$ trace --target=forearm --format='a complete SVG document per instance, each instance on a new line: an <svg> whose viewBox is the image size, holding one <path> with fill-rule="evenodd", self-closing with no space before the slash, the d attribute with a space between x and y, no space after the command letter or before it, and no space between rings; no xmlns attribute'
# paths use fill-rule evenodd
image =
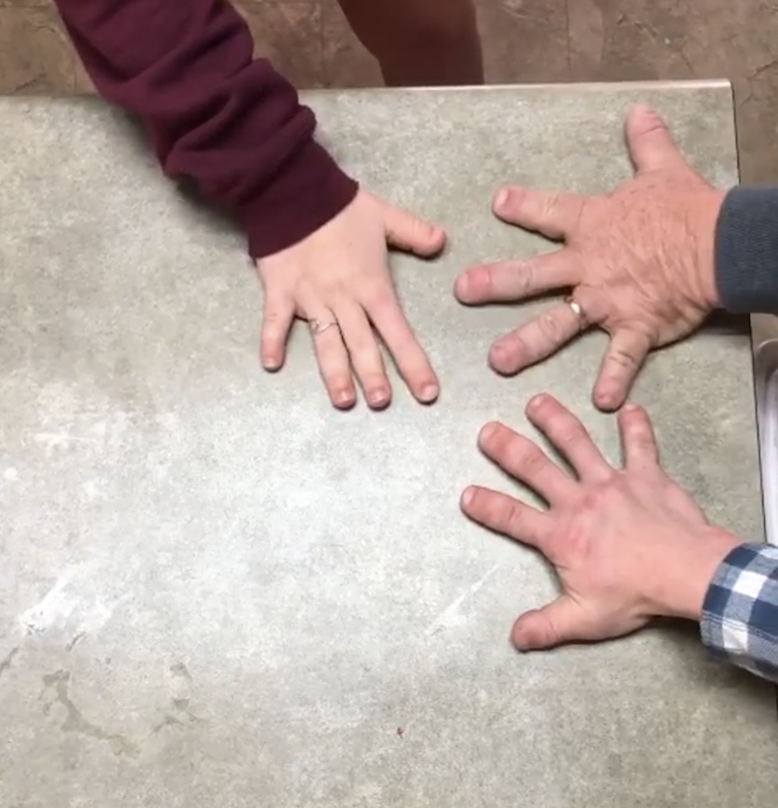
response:
<svg viewBox="0 0 778 808"><path fill-rule="evenodd" d="M733 549L719 566L705 596L700 623L702 640L713 655L772 681L778 682L778 548L768 545L742 545Z"/></svg>
<svg viewBox="0 0 778 808"><path fill-rule="evenodd" d="M778 313L778 187L761 188L738 186L728 192L718 215L715 238L715 271L718 294L722 307L733 313Z"/></svg>
<svg viewBox="0 0 778 808"><path fill-rule="evenodd" d="M310 109L300 105L296 91L264 60L252 59L253 41L244 20L225 0L101 0L55 0L86 70L105 99L140 117L148 130L166 174L194 179L203 196L231 210L247 228L252 256L268 255L298 242L327 222L353 199L357 187L314 140L315 118Z"/></svg>

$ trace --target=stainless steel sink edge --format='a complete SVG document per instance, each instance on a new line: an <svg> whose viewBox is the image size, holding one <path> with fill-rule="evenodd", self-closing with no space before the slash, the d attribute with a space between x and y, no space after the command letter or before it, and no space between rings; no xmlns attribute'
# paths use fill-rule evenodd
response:
<svg viewBox="0 0 778 808"><path fill-rule="evenodd" d="M768 543L778 545L778 317L770 315L755 315L751 318L752 338L754 349L754 383L762 485L762 492L766 538Z"/></svg>

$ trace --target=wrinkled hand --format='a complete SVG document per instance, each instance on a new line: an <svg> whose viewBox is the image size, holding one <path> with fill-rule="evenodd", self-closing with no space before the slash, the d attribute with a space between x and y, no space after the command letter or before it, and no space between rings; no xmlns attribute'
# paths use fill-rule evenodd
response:
<svg viewBox="0 0 778 808"><path fill-rule="evenodd" d="M542 431L574 469L577 479L552 462L536 443L499 424L488 424L478 438L482 451L507 472L536 492L549 506L544 512L504 494L473 485L462 494L462 510L476 522L541 551L556 569L563 593L551 604L521 616L514 625L513 640L521 650L543 649L570 641L592 641L618 637L642 628L653 616L671 616L699 620L706 591L720 562L739 541L733 536L708 524L702 511L682 489L665 475L659 464L658 450L649 418L642 408L628 405L618 414L625 464L620 470L607 463L581 423L555 399L545 394L532 399L526 411L531 422Z"/></svg>
<svg viewBox="0 0 778 808"><path fill-rule="evenodd" d="M388 263L387 244L426 257L438 253L446 241L443 231L362 191L344 211L300 243L257 262L265 293L265 300L260 359L267 370L277 370L283 365L287 338L295 316L308 320L321 374L334 406L347 409L355 404L356 392L352 372L357 377L369 406L380 409L390 403L391 390L375 330L387 347L413 395L421 402L430 403L438 396L439 383L427 357L405 317L398 301Z"/></svg>
<svg viewBox="0 0 778 808"><path fill-rule="evenodd" d="M572 298L581 311L564 302L497 341L490 351L490 363L499 373L512 374L555 353L588 325L598 325L612 336L594 391L594 404L605 410L616 409L622 404L641 365L651 349L672 342L690 333L717 304L713 265L715 221L724 195L693 170L678 151L664 122L650 108L636 107L626 121L626 138L637 175L605 196L588 197L515 187L502 189L495 197L494 211L502 220L566 243L563 249L524 260L504 261L469 269L457 279L455 294L465 304L520 300L562 288L572 289Z"/></svg>

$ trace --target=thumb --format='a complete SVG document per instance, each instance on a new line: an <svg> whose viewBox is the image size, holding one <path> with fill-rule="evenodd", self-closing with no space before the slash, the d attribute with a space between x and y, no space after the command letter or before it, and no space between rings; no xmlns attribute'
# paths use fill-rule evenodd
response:
<svg viewBox="0 0 778 808"><path fill-rule="evenodd" d="M384 203L383 207L384 223L387 242L393 247L413 253L422 257L432 257L441 251L447 239L443 230L403 210Z"/></svg>
<svg viewBox="0 0 778 808"><path fill-rule="evenodd" d="M512 639L517 648L522 651L540 650L547 649L569 642L581 639L582 617L580 609L569 596L563 595L541 609L526 612L517 619L512 630Z"/></svg>
<svg viewBox="0 0 778 808"><path fill-rule="evenodd" d="M678 149L664 120L651 108L645 105L637 105L629 111L625 127L626 140L632 161L638 173L661 171L688 168L686 161Z"/></svg>

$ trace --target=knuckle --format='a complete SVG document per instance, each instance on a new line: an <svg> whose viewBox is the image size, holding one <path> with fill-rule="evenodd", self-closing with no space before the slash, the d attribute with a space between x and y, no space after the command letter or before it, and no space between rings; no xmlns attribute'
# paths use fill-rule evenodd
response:
<svg viewBox="0 0 778 808"><path fill-rule="evenodd" d="M495 524L507 532L515 532L519 531L523 522L522 515L522 508L516 500L506 497L496 504L494 510L494 516Z"/></svg>
<svg viewBox="0 0 778 808"><path fill-rule="evenodd" d="M547 457L537 445L525 438L519 438L510 449L515 464L527 474L531 475L545 468L547 461Z"/></svg>
<svg viewBox="0 0 778 808"><path fill-rule="evenodd" d="M532 289L532 283L534 279L535 271L534 264L530 261L519 261L512 261L506 266L507 271L505 274L510 277L511 285L515 288L517 297L520 297ZM493 288L498 285L496 276L499 269L495 267L490 274L489 287Z"/></svg>
<svg viewBox="0 0 778 808"><path fill-rule="evenodd" d="M565 448L574 447L588 440L588 436L584 428L580 423L575 422L571 423L567 422L559 425L557 432L557 440L561 447Z"/></svg>
<svg viewBox="0 0 778 808"><path fill-rule="evenodd" d="M536 270L534 262L528 261L523 264L520 280L521 290L522 295L528 294L534 290L536 286Z"/></svg>
<svg viewBox="0 0 778 808"><path fill-rule="evenodd" d="M559 206L560 198L560 192L551 192L546 196L544 197L541 207L541 215L544 217L548 217L554 214Z"/></svg>
<svg viewBox="0 0 778 808"><path fill-rule="evenodd" d="M280 310L276 308L266 310L263 316L263 323L266 328L271 327L277 327L282 324L285 319L284 313Z"/></svg>
<svg viewBox="0 0 778 808"><path fill-rule="evenodd" d="M380 286L373 286L366 290L362 295L362 301L366 308L371 311L388 311L396 307L396 296L393 289Z"/></svg>
<svg viewBox="0 0 778 808"><path fill-rule="evenodd" d="M552 310L541 315L538 320L538 327L543 336L550 341L556 341L561 335L560 325Z"/></svg>
<svg viewBox="0 0 778 808"><path fill-rule="evenodd" d="M486 294L493 294L500 285L500 277L502 274L502 268L498 265L492 265L480 268L472 273L472 279L479 290Z"/></svg>
<svg viewBox="0 0 778 808"><path fill-rule="evenodd" d="M525 295L534 288L533 284L535 277L535 269L532 260L522 261L514 261L510 266L510 270L518 297Z"/></svg>
<svg viewBox="0 0 778 808"><path fill-rule="evenodd" d="M545 616L542 630L544 643L550 647L555 647L563 644L565 638L556 621L552 616Z"/></svg>
<svg viewBox="0 0 778 808"><path fill-rule="evenodd" d="M639 360L632 354L627 351L619 349L612 351L609 358L612 365L631 370L635 368L639 365Z"/></svg>
<svg viewBox="0 0 778 808"><path fill-rule="evenodd" d="M655 110L647 110L644 115L643 124L641 134L646 135L660 134L661 135L669 134L667 127L663 120Z"/></svg>
<svg viewBox="0 0 778 808"><path fill-rule="evenodd" d="M334 394L347 389L351 390L352 384L352 380L350 376L340 371L327 372L324 368L323 373L326 385L329 391Z"/></svg>

